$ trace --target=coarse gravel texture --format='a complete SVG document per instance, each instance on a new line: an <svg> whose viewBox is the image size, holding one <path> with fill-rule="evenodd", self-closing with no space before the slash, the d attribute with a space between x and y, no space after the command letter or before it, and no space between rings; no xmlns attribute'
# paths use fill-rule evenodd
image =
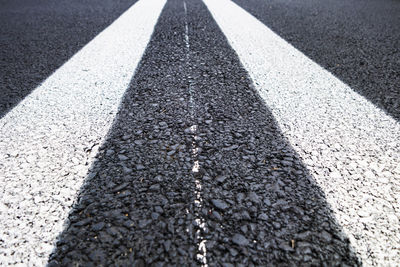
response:
<svg viewBox="0 0 400 267"><path fill-rule="evenodd" d="M239 266L305 264L358 265L359 261L352 252L348 240L335 220L322 192L315 183L294 150L283 136L271 114L257 94L236 56L202 2L196 1L169 0L166 5L138 70L126 94L113 126L92 167L93 176L88 178L70 215L68 226L60 236L55 252L50 256L49 266L66 265L99 266L103 265L166 266L180 265ZM194 168L197 160L199 169Z"/></svg>
<svg viewBox="0 0 400 267"><path fill-rule="evenodd" d="M45 80L49 76L66 62L92 39L116 19L137 0L37 0L33 1L27 0L0 0L0 118L4 115Z"/></svg>
<svg viewBox="0 0 400 267"><path fill-rule="evenodd" d="M326 1L322 4L313 0L235 1L316 62L350 86L345 85L311 61L273 37L265 42L263 53L257 54L258 42L270 34L255 34L257 28L245 23L232 28L253 34L253 39L241 34L238 43L252 42L247 46L257 58L251 65L243 63L243 54L233 50L202 2L198 0L168 0L142 61L131 83L105 142L104 137L116 113L119 100L129 82L145 44L135 47L138 39L145 40L148 33L120 34L123 38L103 37L92 47L68 60L136 1L18 1L0 0L0 85L2 97L0 101L0 173L7 174L0 179L0 265L24 265L43 266L49 259L49 266L149 266L185 266L348 265L398 265L400 257L399 214L400 143L398 74L399 66L398 1ZM123 30L151 28L152 22L147 20L141 25L126 19ZM145 20L156 14L155 4L149 13L141 12L137 17ZM384 110L389 117L352 91L353 89ZM58 232L59 238L53 254L48 257ZM40 87L13 109L27 95L41 83ZM254 76L254 66L261 72ZM228 4L223 11L229 14Z"/></svg>
<svg viewBox="0 0 400 267"><path fill-rule="evenodd" d="M232 2L222 0L218 2L204 0L235 50L254 83L255 87L270 109L283 133L305 164L313 178L322 189L338 221L351 242L359 257L365 265L398 265L400 257L400 226L399 185L400 169L400 125L398 121L375 106L365 98L355 92L348 86L300 52L255 18Z"/></svg>
<svg viewBox="0 0 400 267"><path fill-rule="evenodd" d="M160 17L140 65L126 94L108 138L101 149L93 168L96 175L87 181L79 196L77 204L69 217L70 225L61 235L55 253L50 257L49 266L69 265L98 266L125 265L146 266L151 263L164 262L173 265L184 265L192 262L198 250L194 239L196 228L194 214L194 180L191 174L192 166L191 144L193 138L190 132L185 133L185 129L191 127L188 106L189 98L185 70L186 47L184 41L184 13L182 1L168 1Z"/></svg>
<svg viewBox="0 0 400 267"><path fill-rule="evenodd" d="M113 121L124 93L129 85L134 72L149 41L155 24L165 2L161 0L146 0L135 4L68 61L0 120L0 266L15 265L42 266L46 263L58 235L64 229L63 225L68 216L70 209L85 178L94 174L88 170Z"/></svg>
<svg viewBox="0 0 400 267"><path fill-rule="evenodd" d="M399 28L400 22L400 2L395 0L292 0L288 1L278 0L233 0L238 4L311 59L329 71L357 92L382 109L394 118L400 121L400 32Z"/></svg>
<svg viewBox="0 0 400 267"><path fill-rule="evenodd" d="M196 88L194 98L198 120L200 175L203 185L204 216L208 211L207 220L208 232L205 236L208 262L212 265L217 262L221 264L242 264L246 266L321 264L328 261L332 265L346 264L353 265L359 264L348 246L346 238L333 218L323 194L315 184L302 162L282 134L270 111L254 89L234 50L230 47L224 36L202 2L192 1L189 7L191 21L189 25L191 42L194 86Z"/></svg>

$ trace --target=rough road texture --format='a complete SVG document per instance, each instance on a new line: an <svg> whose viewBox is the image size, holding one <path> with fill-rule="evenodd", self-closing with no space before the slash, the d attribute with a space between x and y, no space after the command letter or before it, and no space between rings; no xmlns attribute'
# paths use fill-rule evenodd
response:
<svg viewBox="0 0 400 267"><path fill-rule="evenodd" d="M170 1L160 17L151 41L131 86L126 94L119 113L107 141L101 150L94 167L97 175L87 182L79 197L78 204L70 217L71 224L62 235L55 254L51 258L50 266L77 264L98 266L102 263L105 267L114 264L119 265L136 263L140 266L160 261L176 265L183 265L193 259L197 251L196 245L193 239L195 230L193 210L194 200L194 180L191 174L192 164L191 147L192 135L184 130L192 125L189 120L188 105L189 98L185 70L184 18L183 1Z"/></svg>
<svg viewBox="0 0 400 267"><path fill-rule="evenodd" d="M270 1L250 0L233 0L314 61L331 72L357 92L398 120L400 119L400 32L397 25L400 25L400 2L391 0L378 1L374 0L367 0L363 1L357 0L328 0L324 1L312 0L296 0L290 1L274 0Z"/></svg>
<svg viewBox="0 0 400 267"><path fill-rule="evenodd" d="M92 0L54 1L42 0L36 1L14 0L1 0L0 5L0 108L0 117L17 104L51 74L112 22L136 1L132 0L111 0L104 1Z"/></svg>
<svg viewBox="0 0 400 267"><path fill-rule="evenodd" d="M353 255L347 239L333 218L322 193L314 183L296 154L281 134L273 118L253 89L245 71L241 68L237 58L203 4L198 1L187 1L187 13L185 17L183 1L177 0L167 3L141 65L126 96L117 119L106 143L101 149L93 168L97 174L87 182L69 219L71 224L61 236L55 252L50 258L50 266L78 264L85 265L135 264L139 266L160 263L171 265L197 265L202 264L231 266L231 264L253 265L304 263L319 265L323 263L358 265L358 261ZM193 172L193 165L199 160L199 172ZM189 35L185 36L186 21Z"/></svg>
<svg viewBox="0 0 400 267"><path fill-rule="evenodd" d="M145 50L165 1L149 0L134 5L68 61L14 108L0 119L0 248L0 265L24 264L31 266L44 264L52 250L56 238L63 229L63 224L86 176L99 147L112 124L125 91Z"/></svg>
<svg viewBox="0 0 400 267"><path fill-rule="evenodd" d="M71 57L136 1L129 0L103 1L0 0L0 159L0 187L0 264L43 266L48 261L49 266L344 266L399 264L400 243L399 204L400 151L399 134L399 30L398 1L373 0L325 1L307 0L235 1L305 54L390 115L385 117L361 97L354 97L352 102L338 94L340 108L333 108L324 100L328 94L318 93L313 104L296 101L297 96L313 100L310 88L301 92L284 88L295 79L281 83L281 90L262 88L251 79L249 66L245 68L201 0L168 0L140 64L125 95L113 125L109 128L116 111L114 82L121 78L130 79L134 70L121 73L129 64L113 56L96 67L106 71L95 74L97 80L83 87L80 82L93 77L83 65L55 76L51 74L61 66L77 64ZM69 92L85 90L86 94L68 100L64 94L46 101L36 96L47 89L53 97L64 89ZM115 52L117 42L108 39L94 51ZM55 88L42 86L38 93L25 97L48 77ZM302 72L290 61L283 73L294 76ZM121 49L120 57L126 58L135 49ZM88 53L90 59L82 62L97 62L98 56ZM324 70L310 73L316 77L324 77ZM122 43L135 46L140 38ZM302 115L325 109L324 114ZM339 84L332 75L329 84ZM297 81L309 83L303 75ZM132 21L132 27L145 28ZM96 88L103 92L93 97ZM55 248L52 243L59 232Z"/></svg>
<svg viewBox="0 0 400 267"><path fill-rule="evenodd" d="M400 255L399 237L400 225L399 187L400 167L400 125L396 117L384 113L355 92L359 88L351 88L302 54L269 30L262 34L256 30L255 24L261 24L260 28L268 29L268 23L263 24L258 21L250 28L254 30L240 29L244 23L236 23L239 34L234 38L229 33L231 44L236 40L258 40L252 49L250 43L240 46L233 45L238 54L256 85L257 90L270 108L282 131L306 165L312 176L325 193L327 200L362 261L367 265L398 265ZM372 13L372 8L377 2L367 1L361 5L359 1L347 2L338 1L334 3L327 1L333 5L329 10L329 14L338 13L337 5L350 5L371 14L371 20L375 22L373 29L389 24L386 34L390 34L391 19L395 19L396 15L390 12L382 13L382 7ZM283 9L275 7L278 13L284 10L290 13L296 10L294 16L306 13L311 9L325 9L323 5L309 5L310 1L292 1ZM303 41L311 43L315 42L320 24L307 26L309 39ZM252 2L253 13L258 14L260 10L269 11L261 2ZM371 83L367 89L376 96L382 93L382 88ZM384 1L382 5L387 10L393 3L392 10L398 8L398 2ZM351 41L331 50L339 49L350 52ZM395 79L384 79L390 91L390 86L396 83ZM362 19L356 16L347 20L349 25ZM364 35L368 31L370 23L360 28ZM376 47L385 47L385 43L375 40ZM324 21L328 14L322 12L318 18ZM347 32L342 34L344 39L351 34L347 27ZM366 56L373 58L376 55L372 52ZM371 95L367 97L373 101L378 100ZM247 8L250 3L240 3ZM248 56L252 53L261 57ZM259 53L253 52L256 46ZM289 42L297 46L296 41ZM389 97L391 92L384 92ZM355 81L360 77L354 76ZM395 62L399 58L394 56ZM327 43L328 48L332 41ZM357 72L348 72L352 75Z"/></svg>

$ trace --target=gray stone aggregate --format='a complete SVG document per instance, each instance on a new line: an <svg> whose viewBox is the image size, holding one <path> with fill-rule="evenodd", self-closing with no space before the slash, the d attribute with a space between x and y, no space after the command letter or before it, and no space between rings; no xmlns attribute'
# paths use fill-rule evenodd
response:
<svg viewBox="0 0 400 267"><path fill-rule="evenodd" d="M100 1L96 0L70 1L61 0L56 2L48 0L31 1L21 0L2 0L0 11L0 89L0 118L4 115L37 87L49 76L60 67L91 40L114 21L127 9L137 0L126 0Z"/></svg>
<svg viewBox="0 0 400 267"><path fill-rule="evenodd" d="M48 259L48 266L346 266L398 264L399 248L399 189L400 165L396 166L400 153L398 140L388 140L388 136L399 136L397 122L387 121L385 125L393 126L387 136L377 130L369 140L365 135L347 136L348 128L335 127L333 138L321 139L319 135L306 135L309 139L300 139L291 129L302 129L303 121L277 121L275 112L281 111L259 96L252 81L215 21L200 0L169 0L164 8L145 53L125 94L118 112L105 140L88 138L87 143L70 144L65 152L65 165L51 164L58 147L36 146L44 139L51 141L57 138L44 132L32 138L32 148L19 149L18 144L7 146L7 154L0 153L0 167L7 171L7 178L0 180L4 189L0 204L0 214L14 214L12 223L1 219L0 256L5 256L9 265L43 266ZM384 49L379 55L368 58L364 52L356 53L354 61L349 59L349 48L344 49L342 61L330 63L321 56L328 51L337 51L332 43L323 48L319 41L313 41L311 57L316 59L398 120L396 62L386 57L392 45L391 41L384 42ZM4 84L6 98L0 101L0 116L4 114L32 89L73 54L86 39L96 34L95 28L104 26L128 6L127 0L114 3L85 2L68 4L62 2L58 8L71 7L54 27L58 29L76 16L76 24L94 30L80 40L77 27L71 29L70 51L49 65L39 62L46 71L34 65L32 77L21 79L29 64L21 63L6 67L7 73L16 72L8 81L0 75L0 85ZM282 3L274 0L269 3L235 0L267 24L271 23L285 36L310 53L303 37L287 30L297 24L296 30L304 34L309 22L299 23L307 12L324 13L326 8L339 6L329 1L324 8L314 8L313 1ZM43 172L33 173L25 183L29 188L20 189L21 180L14 179L37 165ZM70 209L68 217L54 247L50 241L62 217ZM365 65L377 70L381 56L385 56L384 69L389 72L383 79L381 71L354 70ZM31 21L44 23L40 30L49 27L42 18L23 19L12 31L20 29ZM358 74L353 83L344 70L329 65L349 64L347 68ZM335 117L322 117L315 133L325 124L338 125ZM19 1L8 2L1 14L17 10ZM16 54L5 55L6 48L0 54L7 62L24 52L17 49ZM392 83L381 92L373 91L376 84L384 84L387 79ZM30 12L48 12L54 7L43 4L42 10L36 6ZM319 30L323 32L330 17L321 16ZM26 85L24 91L9 93L8 88ZM370 43L376 43L380 36L374 27ZM49 57L66 48L61 45L45 55ZM19 61L32 61L43 53L35 50L30 58ZM99 122L89 129L104 129L104 123ZM47 240L36 247L25 244L37 243L37 238ZM370 130L361 123L356 128L365 133ZM84 7L95 5L86 18ZM30 40L37 34L33 31L22 39ZM382 33L383 37L391 36L391 27ZM377 23L386 19L379 19L380 10L373 18ZM8 13L0 22L13 21ZM360 44L362 32L352 44ZM329 33L327 38L334 38L339 33ZM374 86L370 85L373 77L378 77ZM43 183L43 177L56 177ZM77 135L88 136L82 129ZM19 35L10 33L18 42ZM80 10L78 14L72 15L75 8ZM287 10L291 3L297 8ZM361 44L362 51L370 48ZM349 109L349 116L357 112ZM30 9L30 4L21 10Z"/></svg>
<svg viewBox="0 0 400 267"><path fill-rule="evenodd" d="M118 110L118 105L151 36L152 30L162 9L163 2L152 1L151 12L137 12L150 10L149 2L143 2L126 12L49 77L20 103L0 118L0 202L6 207L0 215L0 264L5 266L14 265L41 266L45 264L53 248L56 237L68 223L66 219L84 179L96 177L97 171L90 168L94 158ZM31 10L43 8L46 19L50 19L45 10L56 8L52 3L44 1ZM73 216L72 221L85 226L91 223L89 218L78 223ZM76 6L71 2L71 11L74 15ZM133 20L142 25L132 24ZM7 12L11 12L5 3ZM115 15L111 9L109 15ZM137 45L134 50L131 43Z"/></svg>
<svg viewBox="0 0 400 267"><path fill-rule="evenodd" d="M355 10L370 13L374 28L380 28L389 25L387 33L391 33L389 20L398 18L393 12L398 7L396 3L388 1L375 11L374 7L381 4L377 1L367 1L361 5L356 1L327 1L325 5L318 4L314 1L266 2L258 1L239 2L261 20L264 24L232 2L223 0L216 2L204 0L251 77L255 87L271 111L283 133L307 167L312 178L324 192L336 218L349 238L357 254L366 265L397 265L399 257L398 237L399 225L390 214L399 214L397 199L398 191L397 182L400 150L399 143L400 124L393 113L384 114L393 107L377 107L369 101L376 102L368 96L364 99L365 93L357 87L351 88L326 70L306 56L306 52L294 48L301 42L312 45L315 40L313 35L319 35L318 28L322 25L336 22L330 18L336 13L340 13L339 17L354 10L349 9L342 13L340 7L353 5ZM291 40L283 33L285 40L270 29L277 30L276 24L292 23L292 17L296 29L305 36L292 42L297 36L291 35ZM310 10L321 10L318 22L304 28L303 17ZM346 33L351 34L352 21L363 19L357 16L346 17L347 26L336 30L340 35L335 37L346 39ZM384 80L389 85L383 90L379 87L365 88L379 94L390 89L397 79ZM369 22L360 26L361 31L368 31L372 26ZM374 214L367 224L359 214L364 215ZM333 49L348 51L345 43ZM382 199L390 203L385 209L380 204ZM386 171L384 175L382 171L376 172L378 166ZM356 81L355 72L348 72ZM326 47L338 45L332 41ZM386 186L389 180L387 176L394 179ZM287 18L281 13L289 12ZM373 42L379 47L379 40ZM391 12L381 12L391 8ZM380 21L381 16L388 16Z"/></svg>
<svg viewBox="0 0 400 267"><path fill-rule="evenodd" d="M400 4L396 1L390 1L368 0L361 2L357 0L327 0L322 3L315 0L299 1L301 0L287 1L276 0L265 2L258 0L233 0L238 4L307 56L347 84L354 90L398 120L400 119L400 89L398 85L400 81L400 52L399 48L400 32L397 26L400 22Z"/></svg>
<svg viewBox="0 0 400 267"><path fill-rule="evenodd" d="M321 191L315 184L297 155L279 131L272 116L254 90L237 58L201 1L186 1L190 50L185 49L185 17L182 1L168 1L139 68L126 95L108 139L101 148L93 168L97 173L83 188L70 218L71 223L60 236L56 251L50 258L50 266L64 265L115 264L158 265L201 265L205 263L198 255L200 249L209 266L257 266L269 264L324 263L357 265L358 261L351 251L348 240L333 217ZM129 158L122 162L135 171L127 175L123 171L119 154ZM199 162L199 172L193 173L192 167L196 158ZM106 223L97 233L91 229L100 222ZM191 149L194 141L198 153L194 160ZM194 137L190 129L193 124L198 126ZM182 58L188 57L190 67ZM139 146L133 141L144 140ZM117 155L106 151L119 151ZM292 164L282 164L282 159ZM201 199L200 209L196 202ZM189 90L189 84L192 88L192 96Z"/></svg>

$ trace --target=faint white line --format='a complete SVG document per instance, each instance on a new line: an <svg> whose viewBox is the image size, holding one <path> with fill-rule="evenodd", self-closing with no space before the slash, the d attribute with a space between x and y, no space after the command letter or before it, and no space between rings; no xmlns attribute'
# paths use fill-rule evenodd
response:
<svg viewBox="0 0 400 267"><path fill-rule="evenodd" d="M251 15L229 0L203 0L247 70L256 88L270 108L281 129L308 167L312 175L324 192L339 221L363 260L369 264L369 245L377 258L386 265L395 265L399 263L400 255L400 244L391 240L399 240L400 189L399 185L400 169L400 124L307 57L288 43ZM370 226L366 229L364 221L369 221ZM353 233L359 237L354 238Z"/></svg>
<svg viewBox="0 0 400 267"><path fill-rule="evenodd" d="M6 115L0 121L0 196L0 266L8 266L20 263L27 266L44 265L53 247L56 238L62 229L76 195L79 191L98 148L112 123L123 95L146 48L160 13L166 0L142 0L134 5L84 47Z"/></svg>
<svg viewBox="0 0 400 267"><path fill-rule="evenodd" d="M208 266L207 259L206 240L203 239L201 232L206 230L206 226L204 218L200 215L203 204L203 199L201 194L202 190L202 185L199 179L197 179L195 174L195 197L196 218L195 220L199 228L196 232L196 239L201 240L198 245L198 249L197 260L201 262L202 266ZM193 125L189 128L193 136L192 149L192 157L194 161L192 171L194 174L198 173L200 168L198 157L198 148L196 144L197 136L197 125ZM184 10L185 14L185 34L186 56L186 60L187 64L190 64L190 52L189 31L187 19L187 10L186 3L187 2L183 1ZM191 121L195 121L195 105L193 95L193 89L190 81L191 77L189 75L189 83L188 87L189 93L189 106Z"/></svg>
<svg viewBox="0 0 400 267"><path fill-rule="evenodd" d="M185 43L187 48L189 49L190 47L188 31L190 30L188 30L187 15L187 9L185 1L183 3L184 7L185 17ZM189 56L188 52L187 54L187 58Z"/></svg>

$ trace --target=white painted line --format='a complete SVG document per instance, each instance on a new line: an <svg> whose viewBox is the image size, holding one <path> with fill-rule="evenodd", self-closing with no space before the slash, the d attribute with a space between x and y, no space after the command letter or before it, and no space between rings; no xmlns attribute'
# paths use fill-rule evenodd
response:
<svg viewBox="0 0 400 267"><path fill-rule="evenodd" d="M203 267L208 267L207 256L206 241L202 235L201 231L206 232L206 225L204 217L201 214L201 210L204 205L204 202L202 196L202 185L200 180L194 174L195 186L195 220L199 228L196 232L196 240L198 240L197 249L197 253L196 257ZM197 134L198 126L193 124L190 128L193 137L192 148L192 158L194 162L192 169L192 173L195 174L199 172L200 168L200 164L198 158L198 147L195 140L198 138ZM190 51L189 30L187 18L187 6L185 1L183 1L184 12L185 16L185 34L186 56L186 64L190 66ZM189 93L189 110L192 123L195 121L195 102L193 96L194 92L190 80L189 81L188 89Z"/></svg>
<svg viewBox="0 0 400 267"><path fill-rule="evenodd" d="M376 107L288 43L251 15L229 0L203 0L247 70L257 90L271 110L284 134L307 165L313 177L326 194L328 202L332 207L339 222L364 261L368 263L368 253L372 253L387 265L396 265L400 256L400 225L399 221L400 207L400 127L399 123ZM371 226L365 227L366 221Z"/></svg>
<svg viewBox="0 0 400 267"><path fill-rule="evenodd" d="M56 238L62 230L70 208L80 189L99 146L109 130L123 95L126 90L149 41L154 28L166 0L143 0L136 3L62 66L18 105L0 120L0 185L7 185L0 190L0 266L7 266L19 263L28 266L45 264L52 249Z"/></svg>

